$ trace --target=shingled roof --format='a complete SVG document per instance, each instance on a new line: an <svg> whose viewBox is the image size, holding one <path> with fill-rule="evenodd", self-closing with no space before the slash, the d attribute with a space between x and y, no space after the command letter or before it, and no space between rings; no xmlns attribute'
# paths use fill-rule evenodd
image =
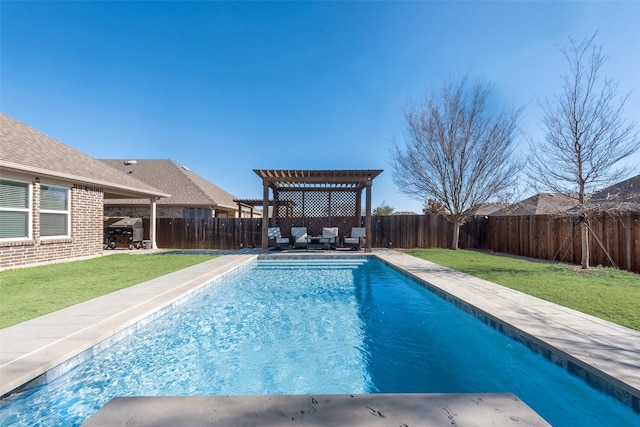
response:
<svg viewBox="0 0 640 427"><path fill-rule="evenodd" d="M598 204L602 209L629 210L640 210L640 175L638 175L613 185L595 193L591 199L592 203Z"/></svg>
<svg viewBox="0 0 640 427"><path fill-rule="evenodd" d="M227 192L191 171L187 168L167 159L147 159L131 161L126 159L100 159L102 163L120 171L125 175L131 176L152 186L171 194L169 198L159 200L157 205L179 205L222 207L235 210L238 206L234 201L235 197ZM141 200L127 199L128 200L105 201L105 203L130 204L140 204Z"/></svg>
<svg viewBox="0 0 640 427"><path fill-rule="evenodd" d="M577 198L558 193L539 193L537 194L491 214L492 215L555 215L567 212L577 205Z"/></svg>
<svg viewBox="0 0 640 427"><path fill-rule="evenodd" d="M112 168L82 152L75 149L0 112L0 168L6 171L12 171L33 174L40 177L52 177L65 180L70 182L81 183L103 188L106 197L138 197L142 198L157 197L167 197L168 194L125 174L116 173Z"/></svg>

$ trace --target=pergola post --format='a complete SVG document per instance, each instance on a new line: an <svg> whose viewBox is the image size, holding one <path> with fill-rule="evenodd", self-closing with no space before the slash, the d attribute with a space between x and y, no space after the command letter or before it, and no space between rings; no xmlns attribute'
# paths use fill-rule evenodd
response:
<svg viewBox="0 0 640 427"><path fill-rule="evenodd" d="M372 200L371 193L372 182L371 178L368 178L366 184L366 205L365 228L365 233L366 237L365 244L365 252L372 252L372 246L371 223L371 211L372 213L371 200Z"/></svg>
<svg viewBox="0 0 640 427"><path fill-rule="evenodd" d="M356 227L361 227L362 225L362 191L363 190L359 189L356 194L356 205L355 209L356 213L354 222L353 226Z"/></svg>
<svg viewBox="0 0 640 427"><path fill-rule="evenodd" d="M265 178L263 181L263 206L262 229L262 253L267 253L268 249L268 237L269 217L269 213L268 209L269 203L269 183Z"/></svg>
<svg viewBox="0 0 640 427"><path fill-rule="evenodd" d="M279 207L280 203L279 196L279 192L275 190L274 188L273 193L272 215L270 221L271 227L275 227L279 224L276 223L276 219L278 218L279 212Z"/></svg>

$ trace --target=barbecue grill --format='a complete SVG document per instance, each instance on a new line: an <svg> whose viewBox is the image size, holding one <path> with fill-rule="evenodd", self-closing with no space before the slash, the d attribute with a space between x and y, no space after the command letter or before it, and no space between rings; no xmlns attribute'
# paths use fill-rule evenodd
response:
<svg viewBox="0 0 640 427"><path fill-rule="evenodd" d="M130 250L135 248L139 249L143 246L142 244L144 231L143 220L140 218L125 218L109 225L105 230L105 248L114 249L119 245L126 245Z"/></svg>

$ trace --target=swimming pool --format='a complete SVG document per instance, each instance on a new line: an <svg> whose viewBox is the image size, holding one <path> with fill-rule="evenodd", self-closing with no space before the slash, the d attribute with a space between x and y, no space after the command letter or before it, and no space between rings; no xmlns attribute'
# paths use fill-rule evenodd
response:
<svg viewBox="0 0 640 427"><path fill-rule="evenodd" d="M498 332L378 261L360 259L351 261L286 261L259 261L252 268L231 274L222 282L211 285L208 290L55 381L23 394L0 409L3 425L78 425L113 396L152 395L418 392L513 392L554 425L631 425L639 419L628 407L588 386L562 369Z"/></svg>

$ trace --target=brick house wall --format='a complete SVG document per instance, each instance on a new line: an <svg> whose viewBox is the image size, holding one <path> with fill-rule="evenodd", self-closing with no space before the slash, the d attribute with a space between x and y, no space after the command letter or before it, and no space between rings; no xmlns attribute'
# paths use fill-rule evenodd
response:
<svg viewBox="0 0 640 427"><path fill-rule="evenodd" d="M72 185L70 189L71 209L71 237L60 239L40 239L40 184L37 180L32 183L32 239L26 241L0 242L0 270L54 262L62 260L80 259L101 256L103 248L103 189L77 184Z"/></svg>
<svg viewBox="0 0 640 427"><path fill-rule="evenodd" d="M99 188L81 185L74 185L72 189L72 238L74 245L74 249L76 256L83 257L97 255L101 254L103 249L103 190Z"/></svg>

